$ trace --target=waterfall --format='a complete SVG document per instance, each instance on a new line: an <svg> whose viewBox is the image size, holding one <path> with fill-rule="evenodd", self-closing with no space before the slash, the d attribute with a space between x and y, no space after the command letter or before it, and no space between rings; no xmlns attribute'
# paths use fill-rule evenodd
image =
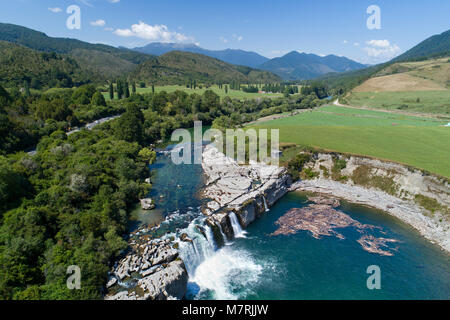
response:
<svg viewBox="0 0 450 320"><path fill-rule="evenodd" d="M184 261L189 277L187 299L203 299L236 300L242 298L251 293L251 286L258 282L260 276L262 271L262 266L256 263L248 252L241 250L237 250L229 246L219 249L215 243L212 228L205 223L205 217L199 217L190 223L188 227L177 232L180 258ZM233 228L236 237L245 237L245 233L242 229L235 213L231 213L230 218ZM182 242L179 237L185 232L189 238ZM226 242L226 236L221 228L220 224L217 224Z"/></svg>
<svg viewBox="0 0 450 320"><path fill-rule="evenodd" d="M231 212L229 215L232 226L234 232L235 238L244 238L246 237L246 233L242 228L235 213L236 212Z"/></svg>
<svg viewBox="0 0 450 320"><path fill-rule="evenodd" d="M224 232L223 231L222 227L220 223L217 224L217 225L219 229L221 234L224 241L225 246L226 245L229 244L228 239Z"/></svg>
<svg viewBox="0 0 450 320"><path fill-rule="evenodd" d="M270 210L267 204L266 197L265 199L264 195L262 195L263 200L266 213L267 212L271 211Z"/></svg>
<svg viewBox="0 0 450 320"><path fill-rule="evenodd" d="M189 275L193 276L197 267L208 258L215 254L216 249L217 251L216 245L213 239L213 234L211 228L203 223L203 220L199 221L196 219L185 229L183 230L193 242L185 241L179 241L179 252L181 257L184 262ZM204 229L204 234L200 231Z"/></svg>

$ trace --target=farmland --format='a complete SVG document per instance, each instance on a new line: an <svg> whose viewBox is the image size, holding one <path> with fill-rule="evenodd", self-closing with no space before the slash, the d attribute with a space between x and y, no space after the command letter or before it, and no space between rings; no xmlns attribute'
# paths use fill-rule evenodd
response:
<svg viewBox="0 0 450 320"><path fill-rule="evenodd" d="M375 108L387 110L396 110L408 112L438 114L446 116L450 116L450 63L448 58L444 58L415 62L411 62L397 63L389 66L379 72L373 77L354 89L348 96L340 102L353 106Z"/></svg>
<svg viewBox="0 0 450 320"><path fill-rule="evenodd" d="M379 111L363 110L334 106L328 106L323 108L291 117L260 123L252 127L257 128L280 129L280 142L310 146L320 149L367 156L393 161L415 167L444 176L450 177L450 169L448 165L448 159L450 159L450 147L448 143L450 139L450 128L443 126L446 122L428 118L423 118L383 112Z"/></svg>

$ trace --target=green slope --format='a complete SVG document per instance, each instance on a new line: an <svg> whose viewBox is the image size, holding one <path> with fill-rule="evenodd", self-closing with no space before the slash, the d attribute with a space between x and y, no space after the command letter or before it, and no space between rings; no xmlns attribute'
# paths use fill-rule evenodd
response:
<svg viewBox="0 0 450 320"><path fill-rule="evenodd" d="M449 55L450 55L450 30L438 35L435 35L423 41L416 46L394 59L394 61L402 61L420 59Z"/></svg>
<svg viewBox="0 0 450 320"><path fill-rule="evenodd" d="M38 51L49 52L54 52L60 54L66 54L74 58L81 67L95 73L105 79L121 76L137 67L137 65L151 58L152 56L136 52L126 49L121 49L101 44L93 44L74 39L66 38L57 38L49 37L44 33L17 25L0 23L0 40L24 46Z"/></svg>
<svg viewBox="0 0 450 320"><path fill-rule="evenodd" d="M81 68L75 60L66 55L62 55L54 53L48 53L40 52L18 45L6 42L0 41L0 83L6 87L23 86L25 80L36 88L43 86L71 87L78 84L94 81L99 78L94 74L85 69Z"/></svg>
<svg viewBox="0 0 450 320"><path fill-rule="evenodd" d="M233 80L241 83L269 83L282 81L279 77L269 72L253 69L249 67L231 65L222 61L203 55L186 52L173 51L156 58L151 59L141 64L131 75L133 79L138 80L151 81L158 85L173 84L185 84L188 80L193 79L205 83L216 83L220 82L225 83L231 83Z"/></svg>

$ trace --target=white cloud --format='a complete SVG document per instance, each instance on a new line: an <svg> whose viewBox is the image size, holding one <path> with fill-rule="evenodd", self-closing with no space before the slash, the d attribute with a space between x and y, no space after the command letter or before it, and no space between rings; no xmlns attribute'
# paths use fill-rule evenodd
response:
<svg viewBox="0 0 450 320"><path fill-rule="evenodd" d="M103 30L108 31L113 31L114 29L110 27L107 27Z"/></svg>
<svg viewBox="0 0 450 320"><path fill-rule="evenodd" d="M178 43L182 42L193 41L193 38L180 33L175 32L169 30L167 26L163 25L156 25L152 26L145 23L140 20L138 24L134 24L128 29L118 29L113 32L117 35L124 37L136 37L154 42L174 42Z"/></svg>
<svg viewBox="0 0 450 320"><path fill-rule="evenodd" d="M52 11L50 12L57 13L62 12L62 9L58 7L53 8L49 7L48 10Z"/></svg>
<svg viewBox="0 0 450 320"><path fill-rule="evenodd" d="M92 7L94 6L90 3L90 0L76 0L79 2L87 6Z"/></svg>
<svg viewBox="0 0 450 320"><path fill-rule="evenodd" d="M111 3L118 3L121 1L119 0L107 0Z"/></svg>
<svg viewBox="0 0 450 320"><path fill-rule="evenodd" d="M355 42L354 45L355 47L359 47L360 45L360 43L359 42Z"/></svg>
<svg viewBox="0 0 450 320"><path fill-rule="evenodd" d="M243 40L243 36L239 36L239 35L234 34L233 33L232 38L239 42Z"/></svg>
<svg viewBox="0 0 450 320"><path fill-rule="evenodd" d="M228 40L226 38L222 37L220 37L220 41L224 43L228 43Z"/></svg>
<svg viewBox="0 0 450 320"><path fill-rule="evenodd" d="M390 42L387 40L371 40L366 42L367 44L368 45L373 47L386 48L390 47Z"/></svg>
<svg viewBox="0 0 450 320"><path fill-rule="evenodd" d="M106 24L105 20L100 19L95 21L90 22L91 26L98 27L104 27Z"/></svg>
<svg viewBox="0 0 450 320"><path fill-rule="evenodd" d="M348 42L348 40L344 40L343 43L343 44L347 44Z"/></svg>
<svg viewBox="0 0 450 320"><path fill-rule="evenodd" d="M379 60L391 59L398 55L402 50L396 45L391 43L387 40L371 40L366 42L367 46L363 50L367 53L369 57Z"/></svg>

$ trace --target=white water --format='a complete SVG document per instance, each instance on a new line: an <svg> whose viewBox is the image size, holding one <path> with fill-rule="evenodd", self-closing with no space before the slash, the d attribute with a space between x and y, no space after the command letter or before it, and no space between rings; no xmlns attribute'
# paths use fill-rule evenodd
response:
<svg viewBox="0 0 450 320"><path fill-rule="evenodd" d="M198 285L199 289L198 295L210 291L215 299L224 300L234 300L245 297L250 291L251 284L257 283L263 268L254 262L252 258L247 252L240 250L234 250L230 247L224 247L208 258L201 264L197 268L194 275L190 277L189 281Z"/></svg>
<svg viewBox="0 0 450 320"><path fill-rule="evenodd" d="M262 196L264 204L265 210L267 212L271 211L270 210L268 207L266 199L264 196Z"/></svg>
<svg viewBox="0 0 450 320"><path fill-rule="evenodd" d="M181 259L184 261L189 277L189 287L196 289L190 292L190 298L197 298L206 295L215 299L222 299L233 300L243 298L250 293L251 284L257 282L262 271L262 266L258 265L246 251L233 249L228 246L218 250L213 238L213 234L211 228L204 223L204 218L197 218L185 229L179 232L188 234L188 236L193 242L187 242L179 241L179 250ZM237 220L237 216L233 213L234 217L230 216L235 234L244 236L245 234ZM226 242L226 235L221 231ZM199 230L204 230L204 233Z"/></svg>
<svg viewBox="0 0 450 320"><path fill-rule="evenodd" d="M246 234L247 234L242 228L235 213L233 212L232 211L229 215L232 226L234 232L235 238L246 238Z"/></svg>
<svg viewBox="0 0 450 320"><path fill-rule="evenodd" d="M222 236L225 245L228 245L229 243L228 239L222 229L221 225L219 224L217 224Z"/></svg>
<svg viewBox="0 0 450 320"><path fill-rule="evenodd" d="M212 237L212 231L208 226L202 225L200 221L194 220L188 227L187 229L183 230L183 233L186 233L193 243L180 241L179 245L179 249L180 255L185 264L187 271L190 276L194 274L197 267L204 261L215 253L216 247ZM199 227L205 229L206 238L198 229Z"/></svg>

